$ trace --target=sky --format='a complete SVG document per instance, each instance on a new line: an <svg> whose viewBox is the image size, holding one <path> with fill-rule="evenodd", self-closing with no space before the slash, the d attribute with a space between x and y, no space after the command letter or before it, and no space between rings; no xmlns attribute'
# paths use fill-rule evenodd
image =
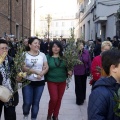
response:
<svg viewBox="0 0 120 120"><path fill-rule="evenodd" d="M71 13L76 13L77 9L77 0L39 0L39 5L37 2L37 7L41 7L40 8L43 12L50 13L64 13L62 12Z"/></svg>

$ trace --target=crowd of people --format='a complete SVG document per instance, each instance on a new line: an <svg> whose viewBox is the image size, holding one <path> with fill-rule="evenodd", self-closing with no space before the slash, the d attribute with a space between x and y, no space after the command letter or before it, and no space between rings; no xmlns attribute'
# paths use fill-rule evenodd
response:
<svg viewBox="0 0 120 120"><path fill-rule="evenodd" d="M15 65L13 59L17 51L18 43L24 45L24 49L25 55L24 65L22 71L27 73L29 71L30 74L25 77L26 80L30 81L30 83L22 88L23 104L22 111L23 109L23 120L28 120L29 114L31 110L31 120L37 120L37 116L39 111L39 105L42 94L44 90L45 82L47 82L47 86L50 98L48 105L48 112L46 118L48 120L58 120L59 112L61 104L62 98L64 94L66 86L66 80L69 74L71 76L74 74L76 102L77 105L83 105L86 98L86 85L87 77L91 74L92 78L90 81L90 85L92 85L91 93L89 98L88 109L88 120L119 120L120 118L115 114L114 109L116 103L113 99L115 93L117 94L118 89L120 88L120 58L119 43L117 35L113 38L116 40L112 41L108 36L107 40L102 42L100 38L97 38L95 45L91 46L86 46L85 41L78 39L76 43L76 49L79 49L78 58L84 64L79 64L75 65L73 71L68 71L66 65L65 60L61 59L64 53L63 51L66 49L67 44L66 40L58 41L56 40L48 42L46 38L44 41L36 37L31 37L27 38L27 37L20 41L15 38L6 36L6 37L0 39L0 56L5 53L7 53L3 60L0 64L0 85L5 86L12 91L14 90L14 86L11 81L16 81L12 78L9 75L11 71L11 67ZM16 92L10 100L6 103L0 101L0 116L1 116L3 105L4 107L4 114L5 120L16 120L16 107L19 102L18 92ZM20 79L18 76L16 79ZM7 72L5 71L7 67Z"/></svg>

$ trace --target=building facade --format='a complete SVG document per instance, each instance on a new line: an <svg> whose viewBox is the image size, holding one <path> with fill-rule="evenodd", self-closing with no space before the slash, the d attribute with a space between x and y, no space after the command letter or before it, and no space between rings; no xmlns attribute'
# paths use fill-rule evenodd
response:
<svg viewBox="0 0 120 120"><path fill-rule="evenodd" d="M1 0L0 3L0 37L2 37L6 34L10 34L15 35L15 37L19 39L20 38L26 36L30 36L31 30L31 0Z"/></svg>
<svg viewBox="0 0 120 120"><path fill-rule="evenodd" d="M117 11L119 8L120 0L76 0L78 1L79 11L78 10L79 16L79 23L77 28L76 30L79 38L82 34L86 41L91 39L94 40L98 37L104 40L108 37L113 38L113 36L117 35L116 24L116 17L115 15Z"/></svg>
<svg viewBox="0 0 120 120"><path fill-rule="evenodd" d="M61 13L57 14L59 13L53 13L55 14L51 14L51 19L49 25L50 23L50 30L49 28L50 35L50 39L66 39L70 38L71 35L70 30L71 28L75 28L76 24L76 18L75 14L69 14ZM41 14L39 21L40 21L36 29L38 34L39 34L39 36L43 38L44 36L47 37L48 33L48 24L47 15L44 14L44 15Z"/></svg>

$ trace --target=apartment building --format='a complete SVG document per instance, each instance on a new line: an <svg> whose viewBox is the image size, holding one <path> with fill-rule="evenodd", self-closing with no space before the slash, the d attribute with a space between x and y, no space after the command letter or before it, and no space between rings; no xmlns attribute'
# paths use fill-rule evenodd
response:
<svg viewBox="0 0 120 120"><path fill-rule="evenodd" d="M82 34L85 40L95 40L97 36L98 37L101 38L103 40L104 40L108 37L114 38L113 37L113 36L118 35L118 36L120 35L120 31L118 27L116 25L117 20L115 14L116 14L120 4L120 0L76 0L78 1L78 5L79 11L78 10L79 15L78 26L77 25L76 30L79 38Z"/></svg>
<svg viewBox="0 0 120 120"><path fill-rule="evenodd" d="M6 34L10 34L15 35L16 38L20 38L24 36L30 36L31 28L31 0L1 0L0 3L0 37L4 36Z"/></svg>
<svg viewBox="0 0 120 120"><path fill-rule="evenodd" d="M49 29L50 35L50 39L68 39L71 35L70 30L71 28L75 28L76 24L76 18L75 14L71 14L61 13L57 14L59 13L53 13L52 15L51 13L50 27L50 31ZM48 32L48 28L47 15L42 15L41 13L41 16L39 20L40 21L36 29L37 29L37 34L38 32L39 36L43 38L45 36L47 37Z"/></svg>

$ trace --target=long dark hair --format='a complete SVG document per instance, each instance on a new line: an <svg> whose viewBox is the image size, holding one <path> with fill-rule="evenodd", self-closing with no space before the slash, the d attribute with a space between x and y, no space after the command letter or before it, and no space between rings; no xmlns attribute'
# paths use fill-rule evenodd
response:
<svg viewBox="0 0 120 120"><path fill-rule="evenodd" d="M27 51L30 51L29 43L31 45L34 40L39 38L35 37L29 37L28 40L28 46L26 48Z"/></svg>
<svg viewBox="0 0 120 120"><path fill-rule="evenodd" d="M52 49L54 44L56 44L60 49L59 54L61 58L63 55L62 51L63 53L63 48L61 43L60 42L56 40L57 41L50 42L49 51L49 55L52 56L53 54L53 53Z"/></svg>

